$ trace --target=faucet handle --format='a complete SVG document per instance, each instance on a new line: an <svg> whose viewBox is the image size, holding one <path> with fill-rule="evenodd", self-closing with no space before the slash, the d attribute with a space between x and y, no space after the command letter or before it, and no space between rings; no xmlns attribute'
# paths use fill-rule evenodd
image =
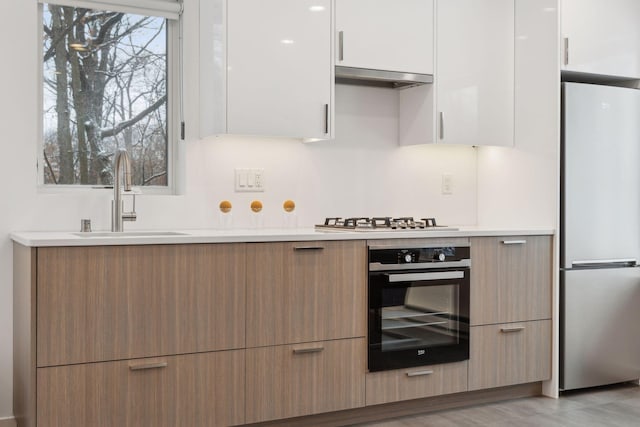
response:
<svg viewBox="0 0 640 427"><path fill-rule="evenodd" d="M131 191L133 192L127 192L124 194L128 194L132 195L133 199L133 206L131 211L129 212L122 212L122 220L125 221L136 221L137 219L137 215L135 205L136 196L136 192ZM138 194L140 194L139 192L138 190Z"/></svg>
<svg viewBox="0 0 640 427"><path fill-rule="evenodd" d="M122 215L122 220L125 221L136 221L137 219L137 213L134 211L130 212L123 212Z"/></svg>
<svg viewBox="0 0 640 427"><path fill-rule="evenodd" d="M120 193L120 194L125 195L134 195L138 194L139 195L143 194L141 188L137 186L132 186L130 190L126 190L122 189Z"/></svg>

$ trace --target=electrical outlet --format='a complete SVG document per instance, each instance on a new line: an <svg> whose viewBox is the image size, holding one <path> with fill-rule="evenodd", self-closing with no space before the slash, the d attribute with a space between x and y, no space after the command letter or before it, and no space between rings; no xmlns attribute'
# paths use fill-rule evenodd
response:
<svg viewBox="0 0 640 427"><path fill-rule="evenodd" d="M264 169L258 169L236 168L235 171L235 192L264 192Z"/></svg>
<svg viewBox="0 0 640 427"><path fill-rule="evenodd" d="M442 182L441 193L444 195L452 195L453 193L453 175L449 174L443 174L442 177Z"/></svg>
<svg viewBox="0 0 640 427"><path fill-rule="evenodd" d="M264 169L254 169L254 188L258 191L264 191L264 179L263 177L264 173Z"/></svg>

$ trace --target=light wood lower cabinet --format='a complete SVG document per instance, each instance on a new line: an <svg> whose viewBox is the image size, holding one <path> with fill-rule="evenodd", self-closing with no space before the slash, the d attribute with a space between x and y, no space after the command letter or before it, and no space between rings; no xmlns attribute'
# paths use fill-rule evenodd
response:
<svg viewBox="0 0 640 427"><path fill-rule="evenodd" d="M252 244L247 246L247 347L274 345L357 337L363 337L366 333L366 317L367 249L364 241L321 241L317 242L293 242Z"/></svg>
<svg viewBox="0 0 640 427"><path fill-rule="evenodd" d="M462 362L405 369L371 373L366 374L366 405L372 405L407 400L466 391L468 374L467 361Z"/></svg>
<svg viewBox="0 0 640 427"><path fill-rule="evenodd" d="M440 395L545 380L550 377L551 320L536 320L550 315L551 237L530 235L524 238L472 238L471 311L472 326L469 361L411 369L367 374L366 331L367 242L343 241L79 247L28 248L14 245L14 331L14 409L19 427L79 426L104 427L224 426L289 418ZM527 241L507 244L503 240Z"/></svg>
<svg viewBox="0 0 640 427"><path fill-rule="evenodd" d="M245 275L245 244L211 244L25 248L17 244L14 249L15 327L21 334L15 339L14 360L21 360L14 371L16 419L20 427L65 426L214 426L244 423ZM149 369L131 369L130 365L149 362L167 364Z"/></svg>
<svg viewBox="0 0 640 427"><path fill-rule="evenodd" d="M244 423L244 350L227 351L168 357L41 368L37 369L37 411L38 427L60 426L71 427L127 427L224 426Z"/></svg>
<svg viewBox="0 0 640 427"><path fill-rule="evenodd" d="M290 345L255 348L246 350L246 403L246 422L249 423L328 412L365 406L365 395L366 343L364 338L338 340Z"/></svg>
<svg viewBox="0 0 640 427"><path fill-rule="evenodd" d="M245 246L241 244L207 245L171 245L39 248L37 259L37 351L38 367L47 366L231 349L244 347L245 260L244 256Z"/></svg>
<svg viewBox="0 0 640 427"><path fill-rule="evenodd" d="M502 237L475 237L471 239L471 257L472 261L470 294L470 317L472 325L480 325L544 319L551 319L552 267L552 236L504 236Z"/></svg>
<svg viewBox="0 0 640 427"><path fill-rule="evenodd" d="M551 377L551 320L546 320L470 327L469 390L474 390L546 380Z"/></svg>

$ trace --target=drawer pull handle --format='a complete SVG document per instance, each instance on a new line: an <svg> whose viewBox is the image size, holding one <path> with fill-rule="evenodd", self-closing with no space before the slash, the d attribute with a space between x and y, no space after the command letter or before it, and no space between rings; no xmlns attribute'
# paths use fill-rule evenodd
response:
<svg viewBox="0 0 640 427"><path fill-rule="evenodd" d="M312 347L308 348L294 349L293 352L294 354L298 354L317 353L322 352L325 348L321 346L319 347Z"/></svg>
<svg viewBox="0 0 640 427"><path fill-rule="evenodd" d="M154 369L165 368L168 366L168 362L156 362L154 363L149 363L133 365L129 365L129 368L131 371L142 370Z"/></svg>
<svg viewBox="0 0 640 427"><path fill-rule="evenodd" d="M524 326L520 326L518 327L507 327L501 328L501 332L506 333L519 332L524 330L525 328Z"/></svg>
<svg viewBox="0 0 640 427"><path fill-rule="evenodd" d="M295 246L294 249L294 251L317 251L324 250L324 247L320 246Z"/></svg>
<svg viewBox="0 0 640 427"><path fill-rule="evenodd" d="M413 377L430 375L434 373L433 372L432 370L422 370L424 371L420 371L406 372L406 376L409 377Z"/></svg>
<svg viewBox="0 0 640 427"><path fill-rule="evenodd" d="M517 245L526 244L527 241L525 240L505 240L501 242L505 245Z"/></svg>

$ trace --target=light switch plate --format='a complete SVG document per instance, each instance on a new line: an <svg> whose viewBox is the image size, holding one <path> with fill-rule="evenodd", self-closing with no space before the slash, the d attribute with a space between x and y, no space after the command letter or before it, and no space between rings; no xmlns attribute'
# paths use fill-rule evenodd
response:
<svg viewBox="0 0 640 427"><path fill-rule="evenodd" d="M453 193L453 175L449 174L443 174L442 177L442 184L441 193L444 195L452 195Z"/></svg>
<svg viewBox="0 0 640 427"><path fill-rule="evenodd" d="M235 192L264 192L264 169L258 168L235 168Z"/></svg>

